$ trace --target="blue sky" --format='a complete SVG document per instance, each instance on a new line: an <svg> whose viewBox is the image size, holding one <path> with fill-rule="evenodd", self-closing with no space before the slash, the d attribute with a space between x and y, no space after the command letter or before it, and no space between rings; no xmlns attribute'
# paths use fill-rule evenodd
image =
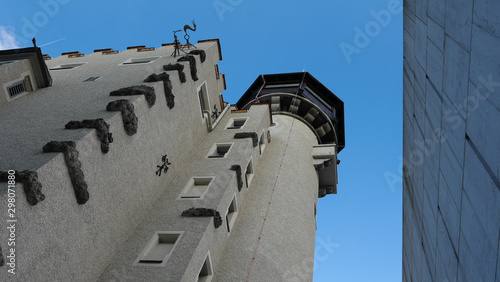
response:
<svg viewBox="0 0 500 282"><path fill-rule="evenodd" d="M402 0L306 1L289 0L265 1L258 0L174 1L86 1L66 0L14 1L0 0L0 49L32 46L30 38L35 37L43 52L53 57L59 56L62 52L77 51L88 54L95 49L108 48L123 50L128 46L141 45L156 47L173 41L173 32L196 19L197 31L191 34L191 41L219 38L221 42L223 61L219 63L220 71L226 74L227 86L224 96L227 101L234 104L259 74L308 71L345 102L346 147L340 154L338 194L319 199L317 237L314 281L401 281L402 208L401 158L402 154Z"/></svg>

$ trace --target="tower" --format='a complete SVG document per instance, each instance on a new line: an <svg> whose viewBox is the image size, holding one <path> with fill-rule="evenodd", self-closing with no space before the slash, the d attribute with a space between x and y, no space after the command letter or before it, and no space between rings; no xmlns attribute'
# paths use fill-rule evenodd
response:
<svg viewBox="0 0 500 282"><path fill-rule="evenodd" d="M122 52L99 48L89 55L69 51L56 58L44 57L37 47L10 51L0 51L0 76L4 87L0 107L1 148L0 201L13 205L0 205L0 213L11 215L6 225L14 227L0 231L1 260L0 279L98 281L120 280L169 281L263 281L270 277L275 281L312 280L316 207L318 198L337 191L337 154L344 146L343 102L308 73L261 75L234 106L224 101L225 78L216 65L222 58L219 40L203 40L185 56L173 58L174 45L166 44L158 49L144 46L133 46Z"/></svg>

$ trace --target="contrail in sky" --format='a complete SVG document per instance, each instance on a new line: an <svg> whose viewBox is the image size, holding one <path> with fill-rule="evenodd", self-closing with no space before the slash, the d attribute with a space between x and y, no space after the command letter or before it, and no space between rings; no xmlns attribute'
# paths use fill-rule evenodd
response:
<svg viewBox="0 0 500 282"><path fill-rule="evenodd" d="M55 43L59 41L61 41L67 38L63 38L56 40L39 46L37 47L40 47L44 46Z"/></svg>

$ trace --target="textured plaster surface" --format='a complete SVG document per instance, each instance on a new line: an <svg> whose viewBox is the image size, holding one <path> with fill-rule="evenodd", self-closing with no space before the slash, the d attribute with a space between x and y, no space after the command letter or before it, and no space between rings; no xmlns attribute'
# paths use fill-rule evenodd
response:
<svg viewBox="0 0 500 282"><path fill-rule="evenodd" d="M29 281L90 281L97 280L140 222L145 221L155 201L166 191L177 185L177 178L184 183L185 165L192 157L194 149L207 134L206 125L200 119L199 104L195 89L200 85L188 78L186 83L181 84L175 71L171 77L173 89L182 93L176 100L176 107L170 110L167 106L162 82L147 84L155 89L157 103L150 109L143 95L126 97L134 106L138 121L138 133L130 137L125 133L120 112L106 112L106 104L118 98L109 96L110 91L139 84L150 74L163 72L163 65L177 62L170 55L173 51L171 47L164 47L148 52L129 50L114 55L91 54L84 57L70 58L63 56L47 61L49 68L64 63L88 62L79 68L62 71L51 71L53 86L29 93L0 107L0 139L1 147L0 170L5 171L11 169L36 171L46 199L33 207L26 201L21 182L16 185L16 204L18 221L16 239L23 244L16 246L18 280ZM62 153L42 153L42 147L51 140L74 140L91 197L84 205L78 205ZM205 63L197 62L199 78L207 81L210 101L219 102L218 98L223 89L223 81L215 78L214 66L218 61L218 48L215 42L199 43L198 48L206 50L207 56ZM68 130L63 127L68 121L90 119L103 118L108 124L114 140L113 145L107 154L100 152L101 144L94 129ZM167 154L173 164L167 173L159 177L155 174L156 166L161 164L161 157ZM142 65L119 65L131 58L149 57L162 56L153 63ZM7 202L7 183L0 183L0 202ZM147 242L139 241L137 246L129 247L135 257ZM116 271L108 273L112 279L122 279L122 265ZM1 229L0 242L7 242L8 230ZM91 82L82 82L90 76L102 76L98 80ZM0 271L0 281L6 281L7 271ZM0 205L0 213L7 214L7 205ZM180 217L182 210L174 209L171 214ZM146 241L153 235L144 229ZM185 238L200 236L197 231Z"/></svg>
<svg viewBox="0 0 500 282"><path fill-rule="evenodd" d="M314 134L306 125L299 121L287 116L275 115L272 120L279 125L271 128L271 143L267 145L259 167L247 193L247 198L243 204L228 242L224 250L224 256L220 262L213 281L246 281L247 277L252 281L312 281L315 234L314 204L317 198L318 188L318 179L312 163L312 146L317 144L317 140Z"/></svg>
<svg viewBox="0 0 500 282"><path fill-rule="evenodd" d="M33 75L33 69L29 59L24 59L9 64L1 65L0 68L0 107L7 104L11 100L16 99L26 94L20 94L12 99L8 96L7 87L11 86L13 82L18 82L24 78L24 76L29 75L31 79L31 84L34 89L38 89Z"/></svg>
<svg viewBox="0 0 500 282"><path fill-rule="evenodd" d="M225 217L232 198L237 195L239 204L244 202L248 191L245 187L238 193L236 174L229 168L236 163L246 167L248 160L253 157L255 168L261 164L258 148L254 148L250 139L233 140L234 130L225 130L223 126L228 122L231 117L250 117L247 126L252 130L258 131L270 125L268 106L254 106L248 113L231 114L229 110L213 131L205 135L203 139L199 139L195 150L191 150L189 158L180 165L171 167L165 177L170 180L169 188L159 196L157 201L115 256L112 262L102 275L99 280L106 281L112 278L114 274L123 272L125 276L140 280L187 281L195 281L208 251L210 251L214 270L217 271L217 262L225 256L224 249L228 236ZM185 232L164 267L146 266L127 267L132 265L156 231L181 231ZM177 199L191 177L201 177L214 176L212 183L204 197L200 199ZM223 221L221 226L216 228L213 221L214 217L183 217L182 213L191 208L199 208L212 209L220 213ZM233 146L229 152L227 157L222 159L210 159L205 157L213 144L228 141L234 142Z"/></svg>

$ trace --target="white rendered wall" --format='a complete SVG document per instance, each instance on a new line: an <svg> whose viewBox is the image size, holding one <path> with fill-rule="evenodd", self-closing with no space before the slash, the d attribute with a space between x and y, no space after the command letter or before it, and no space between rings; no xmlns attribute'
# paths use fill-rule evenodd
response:
<svg viewBox="0 0 500 282"><path fill-rule="evenodd" d="M243 205L255 184L255 178L248 190L244 183L241 191L238 191L236 173L229 168L233 165L238 164L244 167L251 157L257 170L264 163L257 147L253 147L252 138L234 139L234 133L239 132L260 132L267 129L270 123L269 109L267 105L261 106L252 106L246 113L233 113L229 111L221 120L216 128L199 141L187 160L178 167L173 166L166 178L170 183L169 188L162 194L127 240L118 251L107 268L100 277L98 281L108 281L115 278L117 273L127 278L139 281L195 281L206 255L210 251L213 267L215 274L227 271L223 264L217 262L226 256L225 245L229 239L233 237L238 228ZM134 262L155 231L185 231L181 240L164 267L146 266L132 266ZM189 180L192 176L215 176L213 182L203 199L177 199ZM182 212L190 208L204 208L213 209L219 212L223 219L222 225L215 229L213 217L181 217ZM230 234L227 230L225 217L227 209L235 194L239 205L239 213L234 227ZM206 155L214 143L231 142L233 146L225 158L217 159L208 159ZM244 129L238 130L224 129L230 118L249 117Z"/></svg>
<svg viewBox="0 0 500 282"><path fill-rule="evenodd" d="M216 265L218 268L213 281L246 281L247 277L251 281L312 281L315 234L315 224L314 205L317 199L318 187L318 178L312 163L312 146L317 144L317 140L313 132L303 123L290 117L281 115L274 115L272 120L279 125L270 128L272 141L267 146L248 193L246 200L240 209L238 220L226 246L222 260Z"/></svg>
<svg viewBox="0 0 500 282"><path fill-rule="evenodd" d="M175 97L175 106L172 110L167 107L162 82L144 83L144 79L150 74L163 72L163 65L176 62L176 58L170 57L173 47L164 47L150 52L125 51L118 54L104 55L97 53L77 58L59 57L47 62L49 68L64 63L88 62L79 68L66 71L50 71L55 82L53 86L29 93L5 105L1 105L0 117L1 144L8 144L2 147L0 169L6 171L10 169L37 171L46 199L31 207L27 202L21 184L17 185L16 207L18 223L16 227L16 279L20 281L36 280L41 281L92 281L97 279L107 266L112 258L162 193L172 187L171 180L182 174L183 165L191 158L191 153L207 133L206 125L201 121L196 89L203 81L207 81L211 101L218 103L218 96L223 89L223 81L215 78L214 66L219 60L217 42L199 43L198 48L207 51L207 59L203 64L196 54L199 81L191 80L188 63L184 62L187 82L181 84L176 71L169 71ZM42 147L51 140L62 141L75 140L90 196L89 201L83 205L77 204L62 153L42 153ZM95 119L104 118L109 124L114 140L107 155L102 153L95 129L65 130L64 125L71 120ZM138 121L138 132L132 136L125 134L120 112L106 112L106 103L118 99L128 99L133 103ZM154 87L157 97L155 106L149 108L143 96L111 97L108 93L119 88L144 84ZM149 65L118 66L131 57L163 56ZM162 165L161 157L167 154L172 165L167 175L155 176L157 165ZM8 231L3 227L0 231L0 243L6 257ZM7 203L6 183L0 183L0 203ZM0 268L0 280L4 281L11 275L7 273L7 265ZM82 82L90 76L103 76L95 82ZM0 213L7 215L7 205L0 204Z"/></svg>

